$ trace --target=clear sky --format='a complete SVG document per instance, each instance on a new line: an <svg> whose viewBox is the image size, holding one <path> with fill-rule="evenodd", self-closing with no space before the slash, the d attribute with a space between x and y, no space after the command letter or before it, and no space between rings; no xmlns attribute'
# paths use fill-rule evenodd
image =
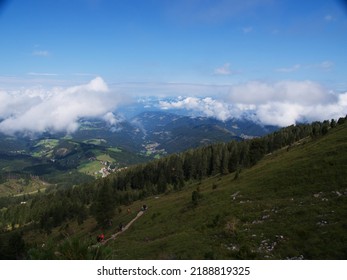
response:
<svg viewBox="0 0 347 280"><path fill-rule="evenodd" d="M221 102L228 102L232 105L258 105L258 92L265 92L263 97L274 98L274 92L282 91L285 96L294 94L295 98L305 90L309 96L312 88L320 89L313 94L321 97L319 105L327 100L341 103L339 94L347 91L347 4L341 0L159 0L9 0L0 2L0 87L3 95L17 89L23 90L37 87L50 88L58 86L67 87L86 83L101 76L102 82L119 93L137 95L163 95L211 97L217 101L219 93L224 96ZM162 104L162 108L179 107L181 99L169 104ZM254 94L256 102L244 102L244 98L251 98ZM294 101L291 99L279 98L278 101ZM240 91L247 93L240 100ZM0 112L0 117L6 118L6 114ZM336 94L334 98L327 96L332 93ZM261 105L270 105L263 100Z"/></svg>

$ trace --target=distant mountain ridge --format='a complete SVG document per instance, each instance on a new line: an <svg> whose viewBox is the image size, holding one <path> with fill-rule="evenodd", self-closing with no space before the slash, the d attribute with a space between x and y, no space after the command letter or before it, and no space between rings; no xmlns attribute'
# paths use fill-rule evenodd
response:
<svg viewBox="0 0 347 280"><path fill-rule="evenodd" d="M279 127L271 126L264 126L248 120L231 119L225 122L213 118L203 117L197 117L183 116L160 111L147 111L139 114L131 120L131 123L141 129L144 134L144 139L150 141L158 143L159 147L170 153L183 151L190 148L194 148L201 145L219 142L226 142L234 139L239 140L243 138L250 138L259 137L274 131Z"/></svg>
<svg viewBox="0 0 347 280"><path fill-rule="evenodd" d="M276 129L272 127L266 127L247 120L231 120L223 122L213 118L188 116L175 114L165 111L146 111L128 119L116 116L116 121L112 123L99 119L80 119L79 124L79 129L71 134L46 132L39 135L32 134L11 136L0 134L0 178L30 178L30 176L38 176L47 182L63 186L77 184L89 181L96 177L107 176L118 169L142 162L206 145L234 140L240 141L244 138L251 138L264 135ZM12 194L12 190L7 190Z"/></svg>
<svg viewBox="0 0 347 280"><path fill-rule="evenodd" d="M26 151L31 149L39 140L47 138L61 139L66 138L81 142L86 142L98 139L98 145L109 147L118 147L136 153L147 153L148 149L145 147L155 145L157 149L165 153L170 153L179 152L202 145L219 142L226 142L234 139L239 140L243 138L250 138L259 137L274 131L279 127L271 126L266 126L244 119L231 119L223 122L214 118L202 117L193 117L175 114L163 111L145 111L128 120L120 118L115 124L110 124L103 120L97 119L84 119L80 120L80 125L77 131L67 136L62 133L47 133L33 137L10 137L0 133L0 151L5 152Z"/></svg>

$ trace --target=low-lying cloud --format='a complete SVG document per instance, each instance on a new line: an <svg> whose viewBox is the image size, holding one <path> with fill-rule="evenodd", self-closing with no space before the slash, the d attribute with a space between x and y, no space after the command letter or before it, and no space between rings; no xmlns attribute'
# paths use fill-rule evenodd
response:
<svg viewBox="0 0 347 280"><path fill-rule="evenodd" d="M78 129L78 119L88 117L103 118L109 121L110 124L114 123L115 119L111 113L117 106L120 102L120 96L111 92L102 78L98 77L86 84L65 88L55 88L48 90L42 88L30 89L9 92L7 91L0 91L0 132L8 134L14 134L17 132L22 132L39 133L47 131L64 131L68 133L72 133Z"/></svg>
<svg viewBox="0 0 347 280"><path fill-rule="evenodd" d="M214 117L220 120L224 121L231 118L241 118L246 117L264 124L270 125L287 126L298 122L331 119L340 117L345 115L347 111L347 93L336 94L329 91L319 84L311 81L283 81L275 83L267 83L254 81L238 85L231 86L228 93L220 97L220 99L208 97L201 98L193 97L180 98L174 101L162 101L159 104L162 109L183 109L198 112L203 115L209 117Z"/></svg>
<svg viewBox="0 0 347 280"><path fill-rule="evenodd" d="M224 121L234 118L247 118L260 123L270 125L287 126L298 122L331 119L336 119L347 114L347 93L333 93L318 83L310 81L284 81L269 83L255 81L234 85L223 85L157 84L115 85L116 90L111 90L101 77L97 77L86 84L70 87L45 89L40 87L20 90L0 90L0 132L12 135L18 133L41 133L47 131L59 131L70 133L78 130L80 118L100 118L116 129L120 121L119 116L113 114L115 109L129 101L125 97L132 98L146 94L146 96L156 96L159 100L159 108L166 110L175 109L189 110L193 115L212 117Z"/></svg>
<svg viewBox="0 0 347 280"><path fill-rule="evenodd" d="M160 101L159 104L162 109L183 109L196 112L199 112L205 116L210 117L214 117L223 121L233 117L233 108L229 105L222 102L214 99L210 97L203 98L193 97L189 97L185 98L180 98L180 100L174 101Z"/></svg>

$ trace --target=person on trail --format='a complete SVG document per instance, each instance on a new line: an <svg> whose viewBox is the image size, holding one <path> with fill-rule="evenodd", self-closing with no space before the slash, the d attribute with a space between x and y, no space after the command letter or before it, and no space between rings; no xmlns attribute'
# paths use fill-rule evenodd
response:
<svg viewBox="0 0 347 280"><path fill-rule="evenodd" d="M123 224L121 222L119 225L119 231L123 231Z"/></svg>
<svg viewBox="0 0 347 280"><path fill-rule="evenodd" d="M141 211L143 211L147 210L147 205L144 204L141 209Z"/></svg>
<svg viewBox="0 0 347 280"><path fill-rule="evenodd" d="M97 242L103 242L105 237L104 236L103 232L102 234L98 235L97 238Z"/></svg>

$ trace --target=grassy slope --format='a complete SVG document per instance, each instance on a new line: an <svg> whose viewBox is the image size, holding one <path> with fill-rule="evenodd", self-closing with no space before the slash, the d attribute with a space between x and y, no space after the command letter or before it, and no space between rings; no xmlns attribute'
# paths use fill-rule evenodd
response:
<svg viewBox="0 0 347 280"><path fill-rule="evenodd" d="M27 194L34 194L38 192L39 191L44 191L47 187L49 184L42 181L38 179L28 179L28 183L27 181L26 183L24 179L10 179L5 182L1 184L0 185L0 197L12 195L17 196L21 196Z"/></svg>
<svg viewBox="0 0 347 280"><path fill-rule="evenodd" d="M234 180L235 174L204 179L201 183L189 183L182 191L149 198L143 201L138 201L129 206L119 207L122 211L116 215L113 221L113 228L105 232L107 238L116 232L120 222L124 225L133 219L143 203L150 207L143 216L138 220L123 234L107 243L111 253L107 258L118 259L278 259L294 258L317 259L347 259L347 252L347 186L347 124L330 131L326 136L312 141L306 140L289 150L285 149L267 156L251 169L243 170L238 179ZM62 228L53 230L52 239L59 240L59 236L74 236L93 244L99 231L95 231L95 220L89 219L79 227L76 222L69 222L69 229ZM31 242L45 242L45 235L38 233L26 235L25 240ZM200 188L201 198L196 207L192 203L192 191ZM131 213L127 214L127 208L131 208Z"/></svg>
<svg viewBox="0 0 347 280"><path fill-rule="evenodd" d="M330 259L345 259L347 255L347 195L347 128L345 124L333 130L325 137L293 147L289 152L284 149L266 157L254 167L241 173L238 179L234 181L234 173L227 176L206 179L200 184L196 183L186 187L183 191L155 198L149 198L144 202L151 208L127 232L108 244L114 249L112 258L131 259L164 259L168 258L189 259L215 258L219 259L232 258L282 259L289 258ZM199 186L202 196L197 206L193 207L191 203L191 194ZM126 215L122 215L113 223L126 222ZM136 209L140 208L140 203L136 203L131 208ZM213 184L219 185L216 189L211 188Z"/></svg>

